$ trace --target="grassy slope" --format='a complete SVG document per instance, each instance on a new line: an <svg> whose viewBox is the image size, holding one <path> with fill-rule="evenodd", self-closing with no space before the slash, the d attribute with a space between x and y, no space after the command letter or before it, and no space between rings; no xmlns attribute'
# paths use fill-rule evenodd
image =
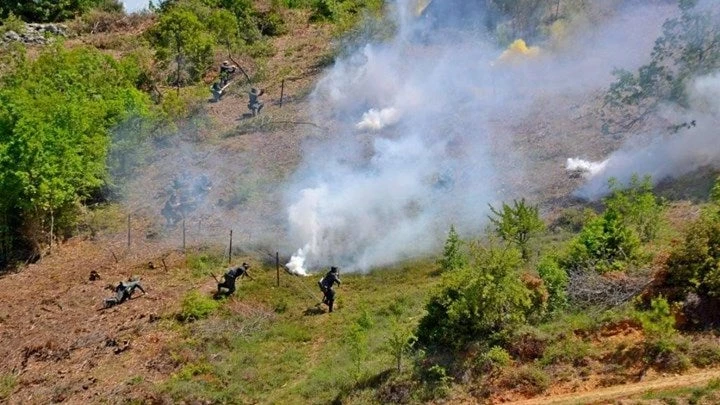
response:
<svg viewBox="0 0 720 405"><path fill-rule="evenodd" d="M352 390L367 377L376 375L394 366L394 360L385 345L396 321L400 326L414 327L422 313L427 294L440 279L432 274L436 267L431 260L404 263L392 269L379 270L366 275L350 274L342 276L343 285L338 288L337 310L333 314L326 313L324 305L316 305L321 296L316 286L317 276L302 278L281 274L281 288L275 288L275 275L273 271L262 272L255 281L243 280L236 296L224 302L221 309L209 318L182 326L184 337L177 350L193 352L183 368L162 387L177 399L190 397L233 402L294 403L326 403ZM365 338L354 339L353 328L360 327Z"/></svg>

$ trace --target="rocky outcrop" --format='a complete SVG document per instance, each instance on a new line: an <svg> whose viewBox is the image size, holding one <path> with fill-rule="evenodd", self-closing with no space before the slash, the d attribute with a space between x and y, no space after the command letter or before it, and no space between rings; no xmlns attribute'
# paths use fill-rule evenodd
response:
<svg viewBox="0 0 720 405"><path fill-rule="evenodd" d="M30 45L46 44L53 41L58 36L67 36L67 26L63 24L54 24L50 23L46 24L36 23L27 23L25 26L24 32L20 33L11 30L4 33L0 38L0 42L21 42Z"/></svg>

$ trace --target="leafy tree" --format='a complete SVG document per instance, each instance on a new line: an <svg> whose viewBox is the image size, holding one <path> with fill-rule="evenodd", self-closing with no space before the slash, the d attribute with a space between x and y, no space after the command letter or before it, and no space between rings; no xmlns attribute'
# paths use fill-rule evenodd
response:
<svg viewBox="0 0 720 405"><path fill-rule="evenodd" d="M409 353L416 340L416 338L410 329L404 327L397 322L397 320L393 319L391 325L391 333L386 342L387 348L390 351L395 361L398 374L401 372L402 358Z"/></svg>
<svg viewBox="0 0 720 405"><path fill-rule="evenodd" d="M520 201L514 200L512 207L504 202L500 211L490 205L490 210L494 216L488 216L495 227L496 234L506 241L517 245L521 251L523 259L527 260L529 256L528 244L531 237L535 234L543 230L545 226L539 215L539 209L537 205L527 205L524 198Z"/></svg>
<svg viewBox="0 0 720 405"><path fill-rule="evenodd" d="M680 16L666 20L663 26L663 32L655 43L649 63L640 67L636 73L621 69L614 71L617 80L610 87L605 97L604 121L603 128L606 133L614 133L631 129L645 122L646 118L663 102L673 102L681 106L687 106L687 83L694 77L712 72L720 68L720 11L709 2L699 5L698 0L679 0Z"/></svg>
<svg viewBox="0 0 720 405"><path fill-rule="evenodd" d="M109 3L118 3L117 1L107 0L32 0L30 1L13 1L3 2L3 5L0 9L0 17L4 18L11 13L16 15L29 22L55 22L70 19L89 10L95 6L110 7Z"/></svg>
<svg viewBox="0 0 720 405"><path fill-rule="evenodd" d="M593 269L602 273L613 270L620 270L629 263L635 262L639 257L640 240L634 231L625 225L619 213L613 209L607 209L603 215L590 221L573 241L570 246L569 254L563 259L561 264L568 269Z"/></svg>
<svg viewBox="0 0 720 405"><path fill-rule="evenodd" d="M178 95L181 86L187 82L197 82L201 76L212 64L213 48L214 41L205 26L191 10L181 7L175 7L162 14L158 22L149 32L150 40L156 51L157 58L168 66L173 63L175 68L173 84L177 87ZM187 80L182 76L187 74Z"/></svg>
<svg viewBox="0 0 720 405"><path fill-rule="evenodd" d="M668 274L668 283L672 286L681 288L686 292L694 292L702 296L708 296L720 299L720 217L717 212L708 210L685 231L683 242L672 251L667 261Z"/></svg>
<svg viewBox="0 0 720 405"><path fill-rule="evenodd" d="M604 199L605 206L611 209L617 211L627 225L636 231L642 241L645 242L653 240L656 236L661 223L661 217L664 206L662 200L654 195L652 188L652 184L649 176L644 177L641 181L637 175L633 175L631 179L630 184L626 187L621 187L615 179L610 179L610 186L612 193Z"/></svg>
<svg viewBox="0 0 720 405"><path fill-rule="evenodd" d="M507 333L524 322L532 311L531 292L521 280L519 272L522 262L520 253L515 248L477 247L473 251L471 264L454 272L446 273L443 287L440 293L430 299L426 307L427 313L421 320L416 333L419 344L426 347L460 349L468 343L478 341L490 345L503 341Z"/></svg>
<svg viewBox="0 0 720 405"><path fill-rule="evenodd" d="M545 256L540 261L537 267L538 274L543 281L548 291L549 296L548 301L548 309L551 313L563 310L567 307L568 301L567 286L568 288L569 278L567 272L560 266L555 258L550 256Z"/></svg>
<svg viewBox="0 0 720 405"><path fill-rule="evenodd" d="M98 192L107 182L106 158L110 141L110 130L130 116L142 116L148 114L148 98L134 87L132 80L112 58L94 50L83 48L66 49L59 45L43 50L34 62L19 55L14 68L0 78L0 187L3 191L0 207L0 232L4 232L4 245L0 262L6 262L13 248L18 246L19 239L32 241L37 247L46 231L53 237L56 224L67 225L65 231L72 225L70 220L76 204Z"/></svg>
<svg viewBox="0 0 720 405"><path fill-rule="evenodd" d="M459 237L453 225L451 225L445 244L442 257L437 261L442 271L449 271L461 268L467 264L467 259L465 255L461 250L462 246L462 242Z"/></svg>

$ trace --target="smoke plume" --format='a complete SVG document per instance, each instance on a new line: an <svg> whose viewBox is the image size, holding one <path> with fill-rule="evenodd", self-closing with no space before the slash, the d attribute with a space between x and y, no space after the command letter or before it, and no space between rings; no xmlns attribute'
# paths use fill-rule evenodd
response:
<svg viewBox="0 0 720 405"><path fill-rule="evenodd" d="M604 26L568 40L568 44L554 53L518 41L508 50L497 48L491 34L472 22L483 21L486 11L483 6L464 7L462 13L446 2L432 2L425 13L418 13L415 2L399 0L394 11L397 36L386 43L369 43L339 60L320 81L311 96L316 121L336 123L332 136L305 145L305 160L286 189L289 241L300 249L287 266L298 275L319 266L337 265L351 271L362 271L431 252L441 244L451 223L463 234L478 233L487 220L488 207L523 190L513 190L514 177L523 171L524 155L512 149L512 125L522 123L528 105L555 95L595 91L608 85L613 67L633 68L644 62L638 55L647 54L669 8L648 5L618 15ZM430 17L425 15L434 9L440 10ZM531 57L514 58L513 53Z"/></svg>
<svg viewBox="0 0 720 405"><path fill-rule="evenodd" d="M681 176L702 167L720 167L720 140L717 135L720 124L720 71L709 75L698 77L689 83L689 108L681 109L676 106L667 106L659 112L657 119L678 123L685 123L681 129L664 134L640 134L600 163L601 167L590 175L588 181L576 194L591 200L600 197L608 192L607 183L608 179L615 178L621 183L626 183L633 174L650 175L655 183L670 177Z"/></svg>

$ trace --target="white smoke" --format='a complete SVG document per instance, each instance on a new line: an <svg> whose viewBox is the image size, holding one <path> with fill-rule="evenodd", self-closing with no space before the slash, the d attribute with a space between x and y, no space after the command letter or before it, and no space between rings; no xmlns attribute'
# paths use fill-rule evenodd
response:
<svg viewBox="0 0 720 405"><path fill-rule="evenodd" d="M622 184L630 180L633 174L650 175L655 183L670 177L680 176L706 166L720 168L720 98L720 72L696 78L689 84L690 108L682 111L669 107L659 114L669 122L685 122L684 126L667 134L646 134L630 141L620 149L609 156L604 162L603 168L590 176L587 183L578 190L577 194L582 197L595 200L608 192L607 183L609 178L615 178Z"/></svg>
<svg viewBox="0 0 720 405"><path fill-rule="evenodd" d="M451 223L463 234L481 231L487 219L488 204L517 196L515 188L525 163L523 156L512 149L512 125L524 121L525 108L542 97L566 93L570 90L581 92L605 87L610 81L612 66L631 68L641 62L633 50L648 50L663 18L645 18L640 25L636 19L612 26L614 35L620 28L644 35L619 36L625 52L603 52L603 64L597 63L599 49L617 49L618 44L600 43L607 37L602 32L584 40L584 47L570 47L573 56L544 54L511 66L492 65L503 51L484 39L482 32L456 30L450 20L434 28L430 21L437 21L444 16L416 19L407 0L397 1L398 36L385 44L367 44L347 57L339 59L318 84L311 97L317 121L334 123L332 137L315 137L304 148L304 161L287 192L289 242L302 249L293 257L299 274L321 266L335 265L361 271L429 253L439 246ZM483 16L461 15L465 24L483 20ZM471 10L482 10L480 3ZM443 10L453 10L439 3Z"/></svg>
<svg viewBox="0 0 720 405"><path fill-rule="evenodd" d="M595 162L584 160L580 158L568 158L566 164L566 170L573 172L580 172L583 176L588 177L592 177L596 175L602 171L606 166L608 161L606 160L599 162Z"/></svg>
<svg viewBox="0 0 720 405"><path fill-rule="evenodd" d="M379 110L371 109L363 114L361 121L356 124L356 128L360 130L369 130L378 131L389 125L396 124L400 119L400 113L396 108L390 107Z"/></svg>

